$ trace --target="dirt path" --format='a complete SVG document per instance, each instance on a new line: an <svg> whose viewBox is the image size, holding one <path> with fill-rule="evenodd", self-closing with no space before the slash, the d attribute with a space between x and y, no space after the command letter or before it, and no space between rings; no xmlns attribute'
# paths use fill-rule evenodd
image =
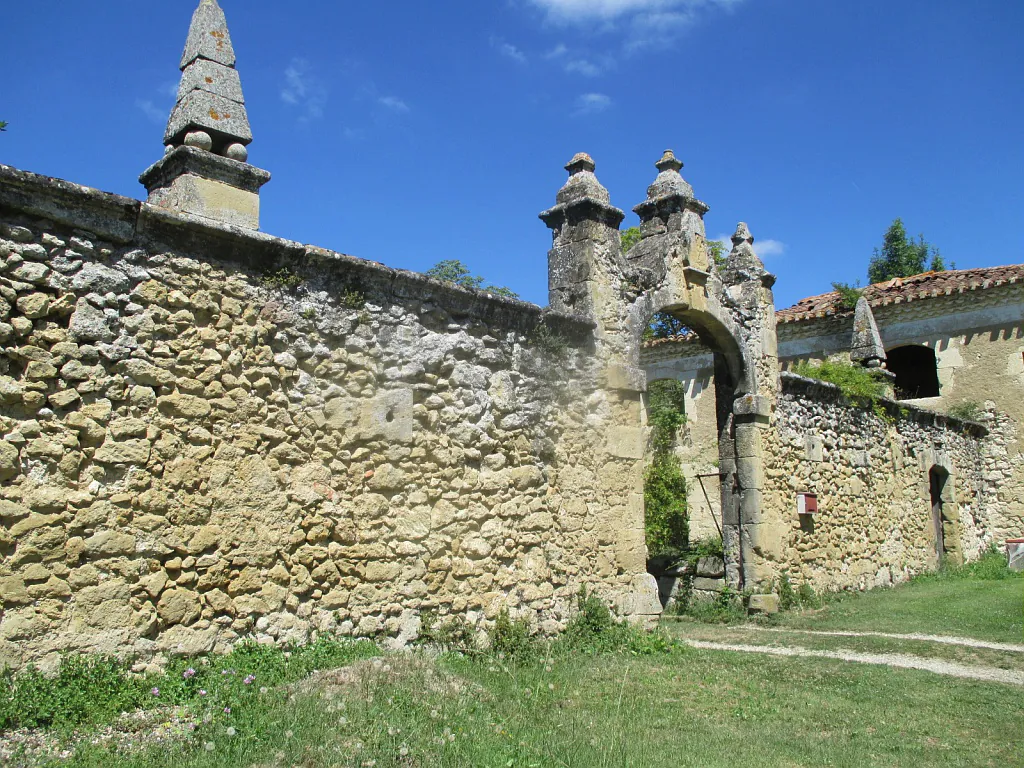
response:
<svg viewBox="0 0 1024 768"><path fill-rule="evenodd" d="M939 636L923 634L897 634L869 631L828 631L782 628L750 627L741 627L750 631L765 632L794 633L822 636L849 637L875 637L901 640L922 641L982 649L986 649L1018 653L1024 653L1024 645L980 640L969 638L953 636Z"/></svg>
<svg viewBox="0 0 1024 768"><path fill-rule="evenodd" d="M904 654L856 652L842 649L835 651L816 650L793 647L721 643L681 638L682 642L694 648L762 654L790 657L813 657L928 671L938 674L966 679L1005 683L1024 687L1024 672L1005 670L992 667L974 666ZM862 633L868 635L875 633Z"/></svg>

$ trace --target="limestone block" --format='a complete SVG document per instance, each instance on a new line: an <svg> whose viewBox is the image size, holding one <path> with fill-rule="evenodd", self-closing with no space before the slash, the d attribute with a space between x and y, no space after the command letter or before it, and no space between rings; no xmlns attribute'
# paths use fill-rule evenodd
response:
<svg viewBox="0 0 1024 768"><path fill-rule="evenodd" d="M17 309L26 317L30 319L36 319L44 317L48 314L51 301L51 296L41 293L32 293L18 298L17 303Z"/></svg>
<svg viewBox="0 0 1024 768"><path fill-rule="evenodd" d="M711 578L701 576L693 579L692 586L694 590L719 592L725 587L726 583L724 578Z"/></svg>
<svg viewBox="0 0 1024 768"><path fill-rule="evenodd" d="M130 359L118 364L118 369L137 383L146 386L168 386L174 383L175 377L171 372L140 359Z"/></svg>
<svg viewBox="0 0 1024 768"><path fill-rule="evenodd" d="M151 449L150 443L144 439L134 439L121 442L108 440L95 451L94 460L100 463L109 464L131 464L141 466L145 466L149 460Z"/></svg>
<svg viewBox="0 0 1024 768"><path fill-rule="evenodd" d="M163 626L170 626L179 624L187 626L198 620L201 614L201 604L199 595L192 591L176 588L168 590L162 594L157 606L157 612Z"/></svg>
<svg viewBox="0 0 1024 768"><path fill-rule="evenodd" d="M620 615L635 621L659 616L662 612L662 608L658 595L658 588L657 581L653 575L646 573L641 573L633 577L626 592L618 601L618 610Z"/></svg>
<svg viewBox="0 0 1024 768"><path fill-rule="evenodd" d="M97 341L107 342L112 341L116 336L109 326L107 317L103 312L90 304L85 298L80 298L77 303L69 324L69 333L72 340L80 342Z"/></svg>
<svg viewBox="0 0 1024 768"><path fill-rule="evenodd" d="M20 472L20 455L18 449L9 442L0 440L0 480L8 480L17 476ZM3 511L0 509L0 517L4 516Z"/></svg>
<svg viewBox="0 0 1024 768"><path fill-rule="evenodd" d="M0 605L6 610L16 606L30 604L32 600L28 593L25 582L22 578L15 576L10 576L4 577L0 576Z"/></svg>
<svg viewBox="0 0 1024 768"><path fill-rule="evenodd" d="M605 447L607 453L618 458L633 459L642 459L646 448L646 436L644 428L636 427L613 426L608 431Z"/></svg>
<svg viewBox="0 0 1024 768"><path fill-rule="evenodd" d="M111 531L100 531L85 540L85 552L92 557L114 557L134 554L136 549L136 538L128 534Z"/></svg>
<svg viewBox="0 0 1024 768"><path fill-rule="evenodd" d="M779 599L777 595L771 594L755 594L750 597L748 605L748 609L751 613L770 614L774 614L779 612Z"/></svg>
<svg viewBox="0 0 1024 768"><path fill-rule="evenodd" d="M216 180L205 178L196 174L186 173L176 178L167 186L152 193L149 199L150 204L169 210L186 213L251 230L259 229L260 201L258 193Z"/></svg>
<svg viewBox="0 0 1024 768"><path fill-rule="evenodd" d="M181 394L176 394L157 398L157 406L161 413L174 418L193 419L201 419L210 415L212 409L210 403L205 400L194 396Z"/></svg>

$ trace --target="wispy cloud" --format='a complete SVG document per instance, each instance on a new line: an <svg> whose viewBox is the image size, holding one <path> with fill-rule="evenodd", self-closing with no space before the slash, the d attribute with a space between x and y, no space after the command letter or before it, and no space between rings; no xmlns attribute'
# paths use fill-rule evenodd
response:
<svg viewBox="0 0 1024 768"><path fill-rule="evenodd" d="M565 71L569 73L574 73L589 77L595 77L605 72L603 67L587 59L572 59L565 63Z"/></svg>
<svg viewBox="0 0 1024 768"><path fill-rule="evenodd" d="M787 248L786 244L781 241L773 239L755 239L753 246L755 252L761 259L765 259L782 256L785 252ZM732 248L731 236L723 234L714 239L723 244L724 253L729 253Z"/></svg>
<svg viewBox="0 0 1024 768"><path fill-rule="evenodd" d="M281 99L286 103L300 109L301 113L299 119L304 122L322 117L327 99L327 92L317 77L313 74L311 65L307 60L300 58L293 58L284 73L285 84L280 93Z"/></svg>
<svg viewBox="0 0 1024 768"><path fill-rule="evenodd" d="M566 55L569 51L568 47L564 44L559 43L550 51L544 54L544 58L549 60L558 59Z"/></svg>
<svg viewBox="0 0 1024 768"><path fill-rule="evenodd" d="M577 98L575 104L575 114L580 115L591 115L600 113L609 109L613 104L612 100L608 95L600 93L586 93Z"/></svg>
<svg viewBox="0 0 1024 768"><path fill-rule="evenodd" d="M701 14L713 10L730 10L745 0L529 0L532 4L545 11L550 22L565 25L584 25L608 31L625 31L625 49L629 51L645 47L668 45L699 19Z"/></svg>
<svg viewBox="0 0 1024 768"><path fill-rule="evenodd" d="M410 112L410 108L406 102L399 98L392 96L386 96L378 98L377 103L393 112L402 114Z"/></svg>
<svg viewBox="0 0 1024 768"><path fill-rule="evenodd" d="M166 124L177 96L178 83L170 81L162 84L154 89L153 94L150 98L138 98L135 102L136 108L140 110L148 120L156 124Z"/></svg>
<svg viewBox="0 0 1024 768"><path fill-rule="evenodd" d="M137 99L135 103L136 107L141 110L148 120L157 124L166 122L169 116L170 112L155 105L152 100L145 99Z"/></svg>
<svg viewBox="0 0 1024 768"><path fill-rule="evenodd" d="M524 65L528 63L528 59L525 53L517 47L499 38L493 37L490 40L491 47L496 50L499 54L516 62Z"/></svg>

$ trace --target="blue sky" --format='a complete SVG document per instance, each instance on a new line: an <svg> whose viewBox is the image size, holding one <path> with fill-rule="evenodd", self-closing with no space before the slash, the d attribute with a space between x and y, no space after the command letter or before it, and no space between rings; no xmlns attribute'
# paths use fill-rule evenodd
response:
<svg viewBox="0 0 1024 768"><path fill-rule="evenodd" d="M832 280L864 281L868 258L897 215L961 267L1023 262L1024 136L1024 2L1001 0L397 0L385 3L337 0L220 0L229 21L255 138L249 160L275 174L262 193L263 231L421 272L444 258L459 258L491 282L507 285L535 303L546 304L546 254L551 236L535 215L551 204L566 175L562 167L577 150L591 152L615 204L628 211L644 197L662 150L671 146L686 164L683 174L711 209L705 220L710 237L728 235L740 220L748 222L768 267L778 274L777 306L829 289ZM137 175L161 156L161 139L179 75L177 65L196 0L33 1L4 7L5 42L0 57L0 117L11 125L0 137L0 162L141 198Z"/></svg>

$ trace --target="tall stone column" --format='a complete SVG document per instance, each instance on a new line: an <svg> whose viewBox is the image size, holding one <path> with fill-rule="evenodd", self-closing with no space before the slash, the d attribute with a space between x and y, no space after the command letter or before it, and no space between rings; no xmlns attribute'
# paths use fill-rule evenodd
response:
<svg viewBox="0 0 1024 768"><path fill-rule="evenodd" d="M743 317L745 356L755 366L754 389L736 400L733 409L733 426L736 478L739 496L738 518L743 588L754 591L751 607L756 610L774 610L778 604L772 592L777 574L775 564L782 559L781 543L785 530L784 520L767 518L763 502L765 482L763 471L763 433L768 429L780 387L775 310L772 288L776 277L767 271L753 248L754 239L745 223L740 223L732 238L733 247L725 262L722 278Z"/></svg>
<svg viewBox="0 0 1024 768"><path fill-rule="evenodd" d="M648 623L661 612L655 579L646 572L646 549L644 528L643 465L646 443L642 397L646 384L630 344L628 303L621 289L626 275L618 228L625 214L610 203L610 196L594 174L595 164L588 155L580 153L565 167L571 175L556 197L557 205L539 215L553 231L553 245L549 255L549 303L552 308L595 323L595 355L600 377L593 407L601 419L604 444L596 446L595 481L601 491L594 510L598 544L613 553L614 573L598 575L618 582L615 598L621 614L641 623Z"/></svg>
<svg viewBox="0 0 1024 768"><path fill-rule="evenodd" d="M148 203L170 211L195 215L213 221L252 230L259 229L259 189L271 179L269 173L248 163L248 146L253 140L234 52L224 13L215 0L202 0L194 14L180 66L182 73L177 99L165 132L165 156L139 176L149 194Z"/></svg>

